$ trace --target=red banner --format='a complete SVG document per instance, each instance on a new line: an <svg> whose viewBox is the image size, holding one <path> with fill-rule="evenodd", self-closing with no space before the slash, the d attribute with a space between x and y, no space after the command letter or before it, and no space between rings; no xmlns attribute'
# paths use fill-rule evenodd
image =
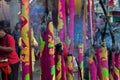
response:
<svg viewBox="0 0 120 80"><path fill-rule="evenodd" d="M114 0L109 0L108 3L109 6L114 6Z"/></svg>

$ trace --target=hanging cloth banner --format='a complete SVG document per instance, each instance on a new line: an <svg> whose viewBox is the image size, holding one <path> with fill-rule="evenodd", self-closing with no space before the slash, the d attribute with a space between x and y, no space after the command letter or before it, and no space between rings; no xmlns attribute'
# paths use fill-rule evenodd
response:
<svg viewBox="0 0 120 80"><path fill-rule="evenodd" d="M83 61L84 57L84 45L83 44L79 44L78 49L78 61L79 65L78 65L80 69L78 70L80 70L78 74L78 80L84 80L84 59ZM81 73L81 74L80 75L80 73Z"/></svg>
<svg viewBox="0 0 120 80"><path fill-rule="evenodd" d="M95 52L93 47L91 47L89 53L90 57L89 55L89 80L97 80L97 71L96 64L94 58L95 54L94 56Z"/></svg>
<svg viewBox="0 0 120 80"><path fill-rule="evenodd" d="M111 54L112 54L112 62L110 66L111 67L110 70L110 80L113 80L114 76L114 71L115 63L114 65L115 61L115 52L113 50Z"/></svg>
<svg viewBox="0 0 120 80"><path fill-rule="evenodd" d="M57 25L58 32L58 36L59 36L61 41L64 42L65 42L66 30L66 15L65 4L65 0L59 0L58 3L58 27Z"/></svg>
<svg viewBox="0 0 120 80"><path fill-rule="evenodd" d="M82 1L84 0L74 0L74 11L75 15L81 15L82 5ZM66 5L68 8L69 2L69 0L66 0Z"/></svg>
<svg viewBox="0 0 120 80"><path fill-rule="evenodd" d="M82 0L74 0L75 11L75 15L80 15L81 14L82 4Z"/></svg>
<svg viewBox="0 0 120 80"><path fill-rule="evenodd" d="M97 64L97 74L98 80L102 80L102 70L101 61L101 57L100 59L101 54L100 47L98 47L96 48L96 52Z"/></svg>
<svg viewBox="0 0 120 80"><path fill-rule="evenodd" d="M120 54L118 53L116 53L115 56L115 60L114 73L114 80L119 80L120 78Z"/></svg>
<svg viewBox="0 0 120 80"><path fill-rule="evenodd" d="M39 80L55 80L55 60L54 55L55 57L54 53L55 55L54 48L54 33L53 26L53 22L49 22L47 26L46 31L45 33L41 33L40 41L42 42L40 42L41 44L40 43L41 47L40 45L41 49L39 49L43 52L40 52L40 56L41 68L41 79Z"/></svg>
<svg viewBox="0 0 120 80"><path fill-rule="evenodd" d="M93 33L94 31L93 36L95 37L93 37L95 40L96 32L96 17L94 9L95 9L94 4L94 0L92 0L92 21L93 25L92 23L93 29Z"/></svg>
<svg viewBox="0 0 120 80"><path fill-rule="evenodd" d="M67 58L67 65L68 69L67 67L68 71L67 76L67 80L74 80L73 71L73 57L70 53Z"/></svg>
<svg viewBox="0 0 120 80"><path fill-rule="evenodd" d="M90 0L88 0L88 21L90 32L90 43L93 44L93 33L92 20L92 16L91 9L91 5Z"/></svg>
<svg viewBox="0 0 120 80"><path fill-rule="evenodd" d="M68 7L69 5L68 10L68 23L67 21L68 25L68 30L69 28L68 32L68 36L70 40L71 44L70 42L69 51L69 52L73 54L74 52L74 0L69 0L69 2Z"/></svg>
<svg viewBox="0 0 120 80"><path fill-rule="evenodd" d="M22 80L32 80L32 70L31 66L32 68L31 61L32 61L30 56L31 56L30 52L31 54L31 47L30 49L31 45L31 44L30 40L31 42L30 37L31 39L30 32L30 27L29 12L29 0L22 0L22 9L21 13L22 11L21 16L21 23L22 27L21 32L21 45L22 49L21 52L22 66Z"/></svg>
<svg viewBox="0 0 120 80"><path fill-rule="evenodd" d="M91 59L90 57L89 62L89 72L90 70L89 80L97 80L97 75L96 77L97 72L96 65L95 66L95 62L92 57Z"/></svg>
<svg viewBox="0 0 120 80"><path fill-rule="evenodd" d="M67 21L68 27L67 25L68 32L67 30L68 34L68 40L67 44L68 42L69 54L73 54L74 52L74 0L68 0L68 16L67 14L68 19L67 17ZM70 70L69 68L70 66L68 68L68 73L70 73L71 75L71 80L73 80L73 69ZM73 58L70 58L71 59L72 59L70 64L73 64ZM66 77L70 80L69 76ZM69 57L67 58L69 59ZM66 74L68 75L70 74ZM69 61L70 61L71 60L69 60Z"/></svg>
<svg viewBox="0 0 120 80"><path fill-rule="evenodd" d="M59 43L55 45L55 63L56 75L55 80L61 80L62 78L62 45L63 44Z"/></svg>
<svg viewBox="0 0 120 80"><path fill-rule="evenodd" d="M57 28L58 32L58 36L60 37L60 40L62 44L65 42L66 30L66 12L65 8L66 10L65 6L65 2L67 1L63 0L58 0L58 24ZM63 51L62 56L62 80L66 80L66 68L65 64L64 55L65 54Z"/></svg>
<svg viewBox="0 0 120 80"><path fill-rule="evenodd" d="M87 9L86 0L84 2L84 12L82 25L83 29L83 36L84 48L88 47L87 46L86 41L86 36L87 38L86 33L86 21L87 11L86 13Z"/></svg>
<svg viewBox="0 0 120 80"><path fill-rule="evenodd" d="M62 76L62 63L61 65L62 61L62 55L54 53L56 54L55 57L55 62L56 74L55 80L61 80Z"/></svg>
<svg viewBox="0 0 120 80"><path fill-rule="evenodd" d="M101 59L102 71L102 80L109 80L109 76L108 65L108 52L106 47L102 47L100 48L101 50Z"/></svg>

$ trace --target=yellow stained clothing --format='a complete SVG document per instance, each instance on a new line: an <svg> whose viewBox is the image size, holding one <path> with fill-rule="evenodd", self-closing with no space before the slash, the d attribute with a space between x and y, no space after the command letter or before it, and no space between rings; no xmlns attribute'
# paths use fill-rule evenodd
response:
<svg viewBox="0 0 120 80"><path fill-rule="evenodd" d="M82 0L74 0L74 7L75 13L76 15L80 15L81 14L82 4ZM66 0L66 4L68 8L69 2L69 0Z"/></svg>
<svg viewBox="0 0 120 80"><path fill-rule="evenodd" d="M29 55L28 52L29 54L29 49L26 48L28 47L24 47L23 49L22 42L22 38L20 36L18 43L21 49L20 54L20 58L23 62L24 61L29 61ZM35 38L32 36L32 40L31 41L33 46L38 46L38 44ZM32 57L32 61L36 61L35 60L34 47L30 48L33 49L31 51ZM24 60L22 58L23 56L21 55L25 55L25 56ZM23 53L26 52L28 53Z"/></svg>

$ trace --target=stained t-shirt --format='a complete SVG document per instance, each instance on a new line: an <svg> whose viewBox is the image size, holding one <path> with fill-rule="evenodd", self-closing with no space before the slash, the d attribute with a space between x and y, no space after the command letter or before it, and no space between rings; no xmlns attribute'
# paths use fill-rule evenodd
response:
<svg viewBox="0 0 120 80"><path fill-rule="evenodd" d="M14 64L18 62L19 62L19 58L16 52L15 45L15 41L13 37L11 35L7 34L2 38L0 40L0 46L4 46L13 48L14 50L13 51L9 53L5 53L1 51L0 50L1 55L0 53L0 58L4 57L3 58L5 57L8 58L9 65L10 64ZM2 52L2 53L1 54L1 52Z"/></svg>

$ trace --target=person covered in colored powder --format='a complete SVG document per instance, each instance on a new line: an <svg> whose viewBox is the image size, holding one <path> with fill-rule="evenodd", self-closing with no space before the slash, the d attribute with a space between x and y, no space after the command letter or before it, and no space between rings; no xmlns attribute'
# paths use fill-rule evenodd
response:
<svg viewBox="0 0 120 80"><path fill-rule="evenodd" d="M68 50L68 48L65 43L60 41L59 37L55 37L55 57L58 57L56 55L60 54L62 57L61 56L62 62L61 61L62 65L61 63L62 71L62 73L64 73L64 76L66 76L68 72L67 71L67 66L68 68L67 64ZM64 71L64 72L63 72L63 71ZM63 76L63 75L62 75L62 76Z"/></svg>
<svg viewBox="0 0 120 80"><path fill-rule="evenodd" d="M31 49L32 53L31 51L32 55L32 71L34 71L35 58L34 50L35 49L33 48L38 46L38 43L35 38L34 35L33 29L31 27L31 45L32 49L31 47L32 51ZM23 47L22 46L22 38L20 36L18 43L19 46L21 50L20 53L20 59L22 60L24 56L24 54L22 52Z"/></svg>
<svg viewBox="0 0 120 80"><path fill-rule="evenodd" d="M7 69L11 71L10 72L8 75L8 80L18 80L18 74L19 62L19 58L16 52L15 45L15 41L13 37L9 34L7 34L5 30L7 29L5 28L4 24L0 24L0 59L2 60L6 59L9 65L9 69ZM2 80L5 80L6 76L5 78L5 73L3 69L2 74Z"/></svg>
<svg viewBox="0 0 120 80"><path fill-rule="evenodd" d="M17 23L14 30L13 29L12 35L14 38L15 39L16 51L19 57L20 57L20 48L18 44L18 41L21 36L21 27L20 23Z"/></svg>
<svg viewBox="0 0 120 80"><path fill-rule="evenodd" d="M55 45L58 51L60 50L61 53L63 53L63 57L66 59L68 55L68 49L65 43L60 41L59 37L55 37Z"/></svg>

